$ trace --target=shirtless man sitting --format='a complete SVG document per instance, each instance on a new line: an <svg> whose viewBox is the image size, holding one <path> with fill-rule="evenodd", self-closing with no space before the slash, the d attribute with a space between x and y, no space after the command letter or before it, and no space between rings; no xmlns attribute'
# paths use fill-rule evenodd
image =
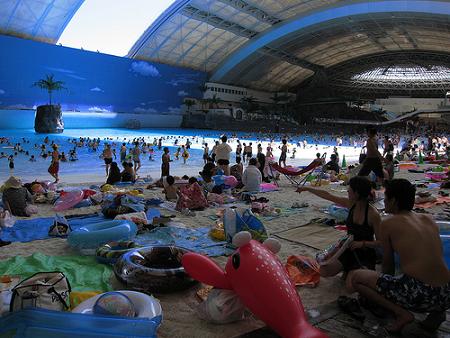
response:
<svg viewBox="0 0 450 338"><path fill-rule="evenodd" d="M408 310L418 312L428 312L430 316L421 324L430 329L437 329L445 319L445 311L450 308L450 273L446 265L443 255L443 250L438 227L434 221L427 215L417 214L412 211L415 197L415 187L408 181L404 179L396 179L386 182L385 201L385 211L393 215L380 223L380 233L383 250L383 256L382 273L368 270L356 270L352 279L353 288L363 296L377 304L393 312L397 320L385 329L391 332L400 332L405 325L414 320L413 315ZM395 276L394 252L398 254L403 274Z"/></svg>

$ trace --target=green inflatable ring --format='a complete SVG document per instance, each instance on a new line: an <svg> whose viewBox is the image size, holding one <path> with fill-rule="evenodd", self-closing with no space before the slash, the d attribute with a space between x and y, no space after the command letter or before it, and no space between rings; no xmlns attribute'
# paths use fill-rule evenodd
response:
<svg viewBox="0 0 450 338"><path fill-rule="evenodd" d="M96 258L100 263L109 264L114 264L123 254L141 246L132 241L121 241L119 242L111 242L101 246L96 250Z"/></svg>

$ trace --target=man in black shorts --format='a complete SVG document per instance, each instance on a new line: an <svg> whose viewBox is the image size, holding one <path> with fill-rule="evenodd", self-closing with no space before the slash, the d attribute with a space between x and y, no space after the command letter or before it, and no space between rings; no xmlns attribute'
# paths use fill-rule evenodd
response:
<svg viewBox="0 0 450 338"><path fill-rule="evenodd" d="M384 179L384 175L382 162L384 159L380 152L378 150L377 130L373 128L368 128L368 138L366 143L367 153L366 157L362 163L362 166L357 176L368 176L372 170L378 179L379 183L382 183Z"/></svg>
<svg viewBox="0 0 450 338"><path fill-rule="evenodd" d="M224 174L229 176L230 174L229 166L230 154L232 152L232 148L227 144L227 136L223 135L221 138L222 143L216 146L215 152L216 156L215 159L218 165L218 167L224 171Z"/></svg>
<svg viewBox="0 0 450 338"><path fill-rule="evenodd" d="M430 313L422 325L435 331L446 318L446 310L450 308L450 273L444 259L442 245L439 234L439 228L429 215L417 214L412 211L415 201L415 186L405 179L394 179L385 183L385 211L392 215L380 223L381 240L383 251L382 273L368 270L356 270L352 278L352 285L354 289L366 298L394 313L396 320L385 329L391 332L400 332L405 325L413 321L414 317L409 311ZM395 276L394 252L398 253L402 275Z"/></svg>

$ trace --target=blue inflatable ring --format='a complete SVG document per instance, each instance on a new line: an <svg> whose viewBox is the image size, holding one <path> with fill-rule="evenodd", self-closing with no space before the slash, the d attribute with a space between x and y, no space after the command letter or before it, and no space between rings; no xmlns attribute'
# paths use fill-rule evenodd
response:
<svg viewBox="0 0 450 338"><path fill-rule="evenodd" d="M109 242L118 241L130 240L134 239L137 233L137 226L133 222L125 220L110 220L112 221L107 221L84 226L71 232L68 237L68 241L71 246L79 250L84 254L94 254L98 247Z"/></svg>

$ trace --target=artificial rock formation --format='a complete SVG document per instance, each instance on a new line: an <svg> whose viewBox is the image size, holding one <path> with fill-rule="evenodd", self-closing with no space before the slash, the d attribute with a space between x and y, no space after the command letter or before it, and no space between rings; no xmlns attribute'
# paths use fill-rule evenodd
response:
<svg viewBox="0 0 450 338"><path fill-rule="evenodd" d="M35 119L35 131L38 133L62 133L64 129L64 124L62 116L61 107L60 105L42 105L37 107Z"/></svg>

